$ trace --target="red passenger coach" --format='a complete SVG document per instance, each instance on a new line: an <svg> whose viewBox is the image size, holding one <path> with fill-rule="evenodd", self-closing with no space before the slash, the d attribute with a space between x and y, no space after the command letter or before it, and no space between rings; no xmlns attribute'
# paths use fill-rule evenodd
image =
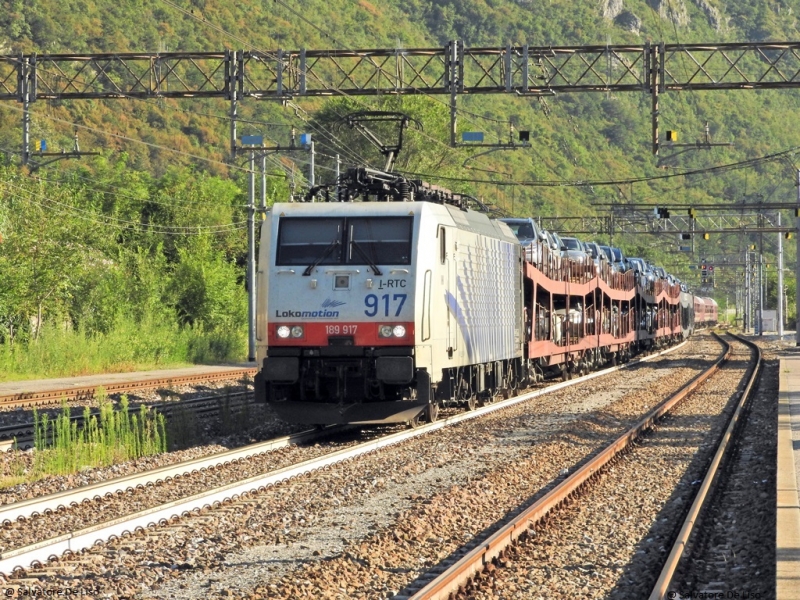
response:
<svg viewBox="0 0 800 600"><path fill-rule="evenodd" d="M695 322L696 326L700 328L715 325L718 321L718 305L712 298L694 297Z"/></svg>
<svg viewBox="0 0 800 600"><path fill-rule="evenodd" d="M718 306L715 300L709 298L711 305L710 310L707 309L707 313L709 318L709 324L714 325L718 324Z"/></svg>

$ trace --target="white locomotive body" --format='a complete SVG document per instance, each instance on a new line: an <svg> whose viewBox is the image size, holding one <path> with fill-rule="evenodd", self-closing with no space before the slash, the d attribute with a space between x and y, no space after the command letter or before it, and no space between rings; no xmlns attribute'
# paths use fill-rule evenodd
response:
<svg viewBox="0 0 800 600"><path fill-rule="evenodd" d="M258 278L257 329L257 358L260 369L255 392L269 403L281 417L292 422L321 424L371 422L401 422L414 419L424 411L434 418L437 405L467 400L519 366L522 356L522 249L506 225L489 219L485 214L442 203L419 201L393 202L338 202L275 204L262 227Z"/></svg>

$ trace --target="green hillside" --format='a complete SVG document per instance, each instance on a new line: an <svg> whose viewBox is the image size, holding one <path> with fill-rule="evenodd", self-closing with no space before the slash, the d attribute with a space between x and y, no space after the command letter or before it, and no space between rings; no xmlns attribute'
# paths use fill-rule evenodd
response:
<svg viewBox="0 0 800 600"><path fill-rule="evenodd" d="M101 151L102 157L56 162L33 172L18 169L22 113L18 102L0 103L0 148L7 154L0 180L5 195L0 199L0 274L0 373L26 371L11 343L21 346L52 331L78 331L94 340L145 322L175 340L176 328L186 336L181 347L154 349L146 344L111 362L240 358L243 350L245 232L242 228L247 181L242 163L228 164L228 103L222 99L38 101L32 105L32 134L53 149L71 149L76 126L82 150ZM126 52L439 47L454 38L470 46L625 44L797 40L799 2L742 0L608 0L576 3L563 0L243 0L237 3L207 0L109 2L105 0L1 0L0 5L0 53L119 53ZM359 160L381 166L379 153L340 122L352 110L378 109L406 111L423 125L409 130L397 169L449 178L434 182L474 195L512 215L577 215L595 212L592 204L630 201L672 204L740 201L744 199L793 200L796 160L792 156L726 172L619 185L567 186L543 182L614 181L663 175L650 151L650 97L643 93L578 93L537 98L496 95L459 97L459 131L486 131L487 141L507 141L510 125L531 131L531 148L486 153L448 146L449 110L446 97L295 99L286 106L272 101L245 100L240 106L239 134L263 134L269 143L288 144L292 126L299 132L313 131L319 154L318 181L331 182L337 153L347 166ZM708 121L713 141L733 142L733 147L681 153L666 164L687 171L752 159L800 146L798 91L670 92L661 96L661 127L679 131L682 142L699 140ZM690 281L696 276L678 263L696 262L702 254L742 250L746 242L735 235L698 241L695 256L677 255L677 240L661 237L615 238L629 253L657 260ZM271 156L268 200L285 200L292 191L303 194L308 168L305 154ZM718 286L718 300L723 301L733 290ZM767 291L773 306L777 289L773 280ZM29 261L30 247L38 248L38 263ZM772 253L776 235L770 235L764 249ZM795 266L791 247L786 266ZM792 305L794 281L787 280Z"/></svg>

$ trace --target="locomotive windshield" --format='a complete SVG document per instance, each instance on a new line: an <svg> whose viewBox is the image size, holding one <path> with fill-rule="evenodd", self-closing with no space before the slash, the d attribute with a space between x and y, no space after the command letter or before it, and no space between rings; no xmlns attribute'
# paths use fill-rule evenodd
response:
<svg viewBox="0 0 800 600"><path fill-rule="evenodd" d="M412 217L368 217L348 219L349 248L347 259L348 264L410 264L411 253Z"/></svg>
<svg viewBox="0 0 800 600"><path fill-rule="evenodd" d="M307 218L287 217L281 218L278 239L276 265L338 265L345 264L373 266L379 264L399 265L411 263L411 250L413 217L356 217L345 219L340 218L312 217Z"/></svg>
<svg viewBox="0 0 800 600"><path fill-rule="evenodd" d="M308 265L320 261L316 264L341 264L342 258L342 248L341 239L344 228L344 220L339 218L281 218L276 265Z"/></svg>

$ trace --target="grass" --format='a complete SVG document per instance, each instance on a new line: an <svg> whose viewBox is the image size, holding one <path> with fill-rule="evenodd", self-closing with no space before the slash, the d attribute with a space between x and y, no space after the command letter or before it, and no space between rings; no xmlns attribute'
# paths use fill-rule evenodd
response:
<svg viewBox="0 0 800 600"><path fill-rule="evenodd" d="M128 399L123 394L119 408L115 409L111 402L101 398L99 415L90 415L89 407L84 408L84 425L79 430L77 421L71 420L69 407L65 405L59 415L52 419L46 414L41 415L34 411L34 446L36 450L31 475L37 478L46 475L68 475L84 469L111 465L167 451L166 425L164 416L142 405L138 413L129 411Z"/></svg>
<svg viewBox="0 0 800 600"><path fill-rule="evenodd" d="M29 478L26 476L13 476L5 476L0 478L0 489L8 488L28 482Z"/></svg>
<svg viewBox="0 0 800 600"><path fill-rule="evenodd" d="M108 334L89 336L80 331L68 330L51 325L44 326L39 339L26 343L0 344L0 382L18 380L74 376L182 366L214 362L236 362L244 360L246 349L246 331L212 332L169 324L148 322L137 323L130 320L123 320Z"/></svg>
<svg viewBox="0 0 800 600"><path fill-rule="evenodd" d="M261 419L254 419L255 415L251 414L251 403L247 402L241 407L235 410L232 408L229 395L231 391L226 388L224 397L220 399L219 403L220 409L220 429L219 433L226 436L247 431L253 426L261 422Z"/></svg>
<svg viewBox="0 0 800 600"><path fill-rule="evenodd" d="M50 475L70 475L85 469L108 466L167 451L167 429L165 416L142 405L137 412L130 412L128 398L123 395L118 409L107 399L101 390L98 394L99 414L92 415L89 406L84 408L83 427L79 428L77 422L72 420L70 408L65 404L58 415L51 419L48 414L41 414L34 410L34 453L30 456L15 450L5 468L6 474L0 478L0 489L37 480Z"/></svg>
<svg viewBox="0 0 800 600"><path fill-rule="evenodd" d="M25 453L15 450L5 461L0 478L0 489L38 480L51 475L70 475L85 469L112 465L142 457L192 447L213 435L229 435L246 433L263 422L263 407L254 407L249 403L237 408L231 406L228 389L219 403L220 412L216 425L209 427L198 419L196 413L181 406L176 406L171 412L168 420L161 414L142 405L137 413L131 414L127 397L123 396L117 409L107 400L103 391L99 390L96 396L99 414L91 416L89 407L84 408L84 427L79 429L77 423L72 421L70 408L66 404L55 418L34 411L34 453Z"/></svg>

